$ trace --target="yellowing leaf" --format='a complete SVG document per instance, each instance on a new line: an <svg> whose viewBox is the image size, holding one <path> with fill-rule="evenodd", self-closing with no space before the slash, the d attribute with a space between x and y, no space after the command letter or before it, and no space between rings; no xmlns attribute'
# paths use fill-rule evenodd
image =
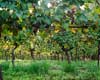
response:
<svg viewBox="0 0 100 80"><path fill-rule="evenodd" d="M84 29L84 33L85 31L87 34L88 30L89 29Z"/></svg>
<svg viewBox="0 0 100 80"><path fill-rule="evenodd" d="M71 32L76 33L76 29L74 27L73 29L72 27Z"/></svg>
<svg viewBox="0 0 100 80"><path fill-rule="evenodd" d="M64 48L68 48L70 47L66 44L65 43Z"/></svg>
<svg viewBox="0 0 100 80"><path fill-rule="evenodd" d="M8 34L12 36L14 34L11 32Z"/></svg>
<svg viewBox="0 0 100 80"><path fill-rule="evenodd" d="M58 33L60 31L57 29L56 28L55 33Z"/></svg>
<svg viewBox="0 0 100 80"><path fill-rule="evenodd" d="M23 27L22 30L26 30L26 27Z"/></svg>

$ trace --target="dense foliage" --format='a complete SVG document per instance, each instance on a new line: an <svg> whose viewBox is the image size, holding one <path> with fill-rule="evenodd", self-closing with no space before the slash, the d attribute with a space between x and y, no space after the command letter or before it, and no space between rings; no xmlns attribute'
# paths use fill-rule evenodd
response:
<svg viewBox="0 0 100 80"><path fill-rule="evenodd" d="M100 5L99 0L6 0L0 0L0 44L1 58L3 54L4 55L6 56L6 60L8 59L7 56L12 56L12 62L14 66L15 55L21 54L27 56L27 54L30 54L34 59L34 54L47 54L49 55L53 53L61 53L59 54L65 53L69 62L70 62L70 58L69 57L73 58L78 59L84 58L89 59L96 59L100 60L97 57L97 53L98 51L98 56L99 58L100 52L100 12Z"/></svg>

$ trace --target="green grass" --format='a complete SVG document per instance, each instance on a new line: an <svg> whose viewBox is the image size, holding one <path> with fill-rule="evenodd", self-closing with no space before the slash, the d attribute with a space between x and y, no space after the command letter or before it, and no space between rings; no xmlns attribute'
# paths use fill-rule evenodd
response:
<svg viewBox="0 0 100 80"><path fill-rule="evenodd" d="M39 60L35 61L16 61L16 65L15 68L13 68L11 63L10 61L6 62L7 61L2 61L0 62L3 70L3 74L4 80L100 80L100 71L97 66L95 61L85 61L87 62L81 61L73 62L70 64L67 63L67 61L54 61L44 60L38 61Z"/></svg>

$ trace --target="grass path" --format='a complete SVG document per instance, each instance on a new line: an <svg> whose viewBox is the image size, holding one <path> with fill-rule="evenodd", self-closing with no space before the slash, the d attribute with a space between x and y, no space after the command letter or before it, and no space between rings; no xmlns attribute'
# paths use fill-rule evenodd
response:
<svg viewBox="0 0 100 80"><path fill-rule="evenodd" d="M67 62L65 61L57 61L43 60L39 61L37 60L33 61L27 60L23 60L25 61L16 61L16 67L14 68L12 67L11 62L0 61L1 65L3 69L3 74L4 80L100 80L100 69L97 68L96 63L95 61L85 61L87 62L82 61L72 62L71 64L67 64Z"/></svg>

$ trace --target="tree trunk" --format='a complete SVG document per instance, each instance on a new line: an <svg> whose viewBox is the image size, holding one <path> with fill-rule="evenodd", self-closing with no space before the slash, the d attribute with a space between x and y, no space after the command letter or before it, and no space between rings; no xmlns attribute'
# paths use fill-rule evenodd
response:
<svg viewBox="0 0 100 80"><path fill-rule="evenodd" d="M1 55L3 61L4 58L4 54L2 50L2 57Z"/></svg>
<svg viewBox="0 0 100 80"><path fill-rule="evenodd" d="M34 59L34 48L30 49L30 51L32 59Z"/></svg>
<svg viewBox="0 0 100 80"><path fill-rule="evenodd" d="M78 58L78 52L77 51L78 49L76 45L76 59L75 59L77 62Z"/></svg>
<svg viewBox="0 0 100 80"><path fill-rule="evenodd" d="M73 57L73 53L71 52L70 54L72 62L74 60Z"/></svg>
<svg viewBox="0 0 100 80"><path fill-rule="evenodd" d="M63 62L64 59L63 54L61 54L61 59Z"/></svg>
<svg viewBox="0 0 100 80"><path fill-rule="evenodd" d="M97 64L99 68L99 64L100 54L100 40L98 43L98 63Z"/></svg>
<svg viewBox="0 0 100 80"><path fill-rule="evenodd" d="M15 58L15 53L14 55L15 49L12 49L12 54L11 52L12 58L12 64L14 68L15 66L15 62L14 64Z"/></svg>
<svg viewBox="0 0 100 80"><path fill-rule="evenodd" d="M37 54L38 56L38 60L41 60L41 56L39 51Z"/></svg>
<svg viewBox="0 0 100 80"><path fill-rule="evenodd" d="M56 53L54 53L54 60L58 59L57 58Z"/></svg>
<svg viewBox="0 0 100 80"><path fill-rule="evenodd" d="M18 46L16 42L14 45L15 46L12 50L12 54L11 52L12 58L12 64L14 68L15 66L15 51Z"/></svg>
<svg viewBox="0 0 100 80"><path fill-rule="evenodd" d="M67 58L68 63L71 63L71 61L70 57L68 53L68 51L72 49L73 48L67 49L69 48L64 48L64 46L62 46L62 50L64 51Z"/></svg>
<svg viewBox="0 0 100 80"><path fill-rule="evenodd" d="M58 52L58 60L60 60L60 56Z"/></svg>
<svg viewBox="0 0 100 80"><path fill-rule="evenodd" d="M0 80L3 80L2 71L1 65L0 67Z"/></svg>
<svg viewBox="0 0 100 80"><path fill-rule="evenodd" d="M70 57L67 50L66 50L65 54L67 58L68 63L71 63Z"/></svg>
<svg viewBox="0 0 100 80"><path fill-rule="evenodd" d="M5 60L8 61L8 57L6 51L5 54Z"/></svg>
<svg viewBox="0 0 100 80"><path fill-rule="evenodd" d="M7 53L9 49L8 48L5 52L5 60L8 61L8 57Z"/></svg>
<svg viewBox="0 0 100 80"><path fill-rule="evenodd" d="M21 49L19 52L19 57L21 60L25 60L24 59Z"/></svg>
<svg viewBox="0 0 100 80"><path fill-rule="evenodd" d="M51 58L49 59L53 60L53 57L51 52L50 55Z"/></svg>

